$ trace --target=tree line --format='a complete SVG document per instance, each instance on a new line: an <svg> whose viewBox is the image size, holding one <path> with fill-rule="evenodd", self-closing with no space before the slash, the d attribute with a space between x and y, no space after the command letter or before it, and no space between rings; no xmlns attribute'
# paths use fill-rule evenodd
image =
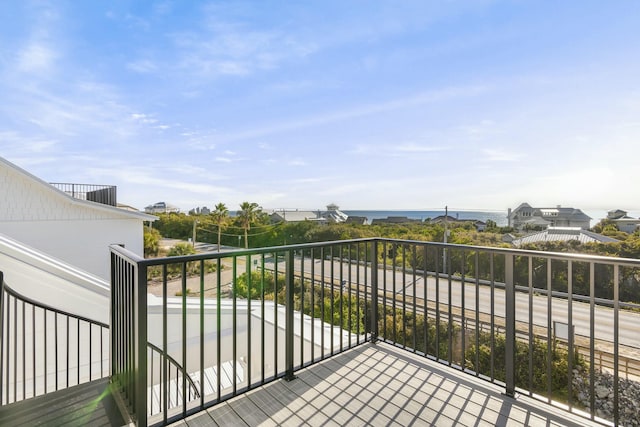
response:
<svg viewBox="0 0 640 427"><path fill-rule="evenodd" d="M444 228L442 224L418 223L365 225L340 223L320 224L312 221L272 223L270 218L257 203L243 202L235 216L231 216L228 207L223 203L218 203L210 214L188 215L181 213L159 214L159 219L151 225L163 237L187 240L193 237L195 227L198 241L226 246L251 248L375 237L422 241L440 242L444 240ZM640 259L640 232L629 234L619 231L614 225L604 220L592 229L597 232L615 237L621 241L614 243L581 243L576 240L561 242L543 242L526 245L523 249L560 252L572 252ZM478 246L503 247L511 247L502 240L506 227L488 226L485 231L477 231L471 223L455 222L449 224L448 243Z"/></svg>
<svg viewBox="0 0 640 427"><path fill-rule="evenodd" d="M445 229L441 224L420 223L367 225L340 223L320 224L312 221L272 223L270 217L255 203L243 202L235 216L231 216L229 210L224 203L218 203L210 214L190 215L172 213L159 215L159 220L153 223L153 231L145 232L145 249L149 234L154 234L155 241L162 237L187 240L194 237L194 229L198 241L218 244L224 246L252 248L376 237L429 242L443 242ZM556 242L542 242L525 245L522 249L550 252L571 252L627 258L640 259L640 232L629 234L620 231L612 224L605 221L595 226L593 230L615 235L621 241L612 243L581 243L576 240ZM448 242L472 246L511 247L502 240L502 229L496 226L478 232L471 223L450 223ZM412 246L398 243L386 245L386 253L379 253L397 266L420 269L426 266L431 271L444 271L445 266L435 264L442 254L430 253L425 250L418 250L415 254L406 252ZM449 250L447 271L490 280L488 255L479 253L477 266L472 248ZM549 267L551 275L553 291L567 292L569 280L567 261L552 261L549 266L543 258L533 260L532 278L535 287L546 287ZM620 268L620 301L640 303L640 272L636 269ZM571 272L572 293L580 295L590 295L590 273L588 263L573 262ZM595 297L613 299L614 283L612 268L597 264L594 272L597 285ZM514 271L516 284L527 286L529 274L527 257L517 257ZM504 263L495 260L494 280L502 280ZM434 247L428 251L438 251Z"/></svg>

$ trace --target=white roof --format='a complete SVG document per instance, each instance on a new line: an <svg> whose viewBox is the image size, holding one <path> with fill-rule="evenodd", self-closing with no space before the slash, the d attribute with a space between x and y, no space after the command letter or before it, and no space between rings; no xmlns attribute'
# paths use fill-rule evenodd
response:
<svg viewBox="0 0 640 427"><path fill-rule="evenodd" d="M69 203L87 208L108 212L120 216L132 218L137 218L144 221L154 221L158 219L157 217L138 211L133 211L99 203L78 199L60 190L23 169L1 157L0 158L0 164L10 168L41 186L44 190L63 198Z"/></svg>
<svg viewBox="0 0 640 427"><path fill-rule="evenodd" d="M521 246L526 244L550 241L564 241L577 240L581 243L588 243L597 242L606 243L619 242L616 239L582 229L579 227L549 227L547 230L531 234L518 239L513 240L514 246Z"/></svg>

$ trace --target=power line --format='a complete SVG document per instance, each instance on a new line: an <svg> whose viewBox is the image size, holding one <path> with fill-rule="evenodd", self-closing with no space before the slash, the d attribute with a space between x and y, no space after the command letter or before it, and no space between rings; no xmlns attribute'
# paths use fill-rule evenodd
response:
<svg viewBox="0 0 640 427"><path fill-rule="evenodd" d="M221 232L220 234L222 235L231 237L244 236L244 233L232 234ZM272 230L267 230L262 232L256 233L247 234L248 237L261 235L269 233ZM203 232L213 233L217 234L219 232L216 230L214 231L203 228L198 228L199 231L205 231ZM278 223L271 226L272 229L284 223Z"/></svg>

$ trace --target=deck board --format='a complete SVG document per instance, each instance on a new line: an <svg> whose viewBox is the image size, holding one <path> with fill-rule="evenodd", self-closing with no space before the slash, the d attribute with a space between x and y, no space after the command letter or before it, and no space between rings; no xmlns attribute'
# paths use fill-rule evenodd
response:
<svg viewBox="0 0 640 427"><path fill-rule="evenodd" d="M0 407L0 425L5 426L104 426L121 426L126 424L112 395L108 379L101 379L44 395Z"/></svg>
<svg viewBox="0 0 640 427"><path fill-rule="evenodd" d="M598 426L599 424L527 397L510 398L503 395L503 388L384 343L366 344L296 372L297 378L292 381L279 380L260 387L195 415L176 425L195 427L225 425L269 426L273 425L290 426L342 426L346 425L397 426L420 425L455 426L516 426L535 425L581 427Z"/></svg>

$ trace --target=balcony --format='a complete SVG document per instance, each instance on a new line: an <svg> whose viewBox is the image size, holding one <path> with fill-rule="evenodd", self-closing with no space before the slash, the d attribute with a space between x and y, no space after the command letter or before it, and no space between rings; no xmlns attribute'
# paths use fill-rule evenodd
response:
<svg viewBox="0 0 640 427"><path fill-rule="evenodd" d="M108 378L132 421L139 425L258 423L275 424L398 424L529 425L634 425L638 413L626 390L640 378L640 345L637 333L640 304L628 302L638 284L640 261L636 260L383 239L362 239L144 260L120 247L111 247L112 287ZM2 403L6 412L39 394L38 377L51 378L54 374L31 370L25 356L31 348L43 353L30 333L19 332L37 323L35 310L10 301L10 315L3 309ZM70 336L86 337L92 329L73 328L67 319L60 347L67 347L67 360L54 363L60 378L81 377L80 373L105 356L76 356ZM50 384L43 397L56 395Z"/></svg>
<svg viewBox="0 0 640 427"><path fill-rule="evenodd" d="M85 184L61 183L50 183L52 186L76 199L90 201L111 206L117 206L117 186Z"/></svg>

